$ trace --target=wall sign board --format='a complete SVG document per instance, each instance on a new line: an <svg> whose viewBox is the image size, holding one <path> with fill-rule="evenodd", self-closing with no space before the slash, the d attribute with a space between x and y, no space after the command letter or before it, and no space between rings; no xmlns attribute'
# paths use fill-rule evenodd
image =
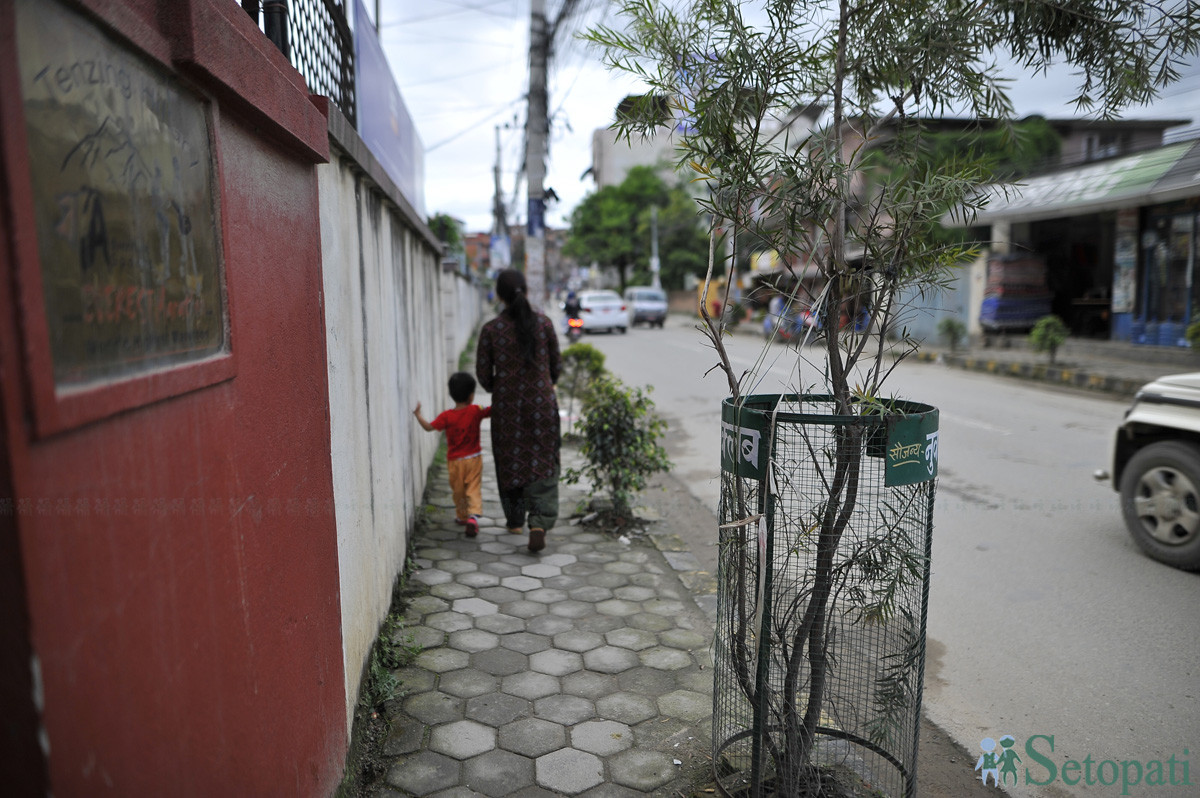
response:
<svg viewBox="0 0 1200 798"><path fill-rule="evenodd" d="M18 0L16 7L16 42L45 318L55 390L60 392L133 377L209 358L228 350L227 319L222 273L222 249L214 202L212 149L205 103L161 68L57 2Z"/></svg>

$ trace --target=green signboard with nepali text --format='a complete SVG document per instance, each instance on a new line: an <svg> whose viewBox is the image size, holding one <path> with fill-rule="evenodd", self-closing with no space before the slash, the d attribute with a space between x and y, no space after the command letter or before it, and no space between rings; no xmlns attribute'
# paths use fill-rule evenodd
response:
<svg viewBox="0 0 1200 798"><path fill-rule="evenodd" d="M884 451L885 467L885 485L890 486L908 485L936 478L938 469L939 412L933 408L925 411L886 417L887 443Z"/></svg>

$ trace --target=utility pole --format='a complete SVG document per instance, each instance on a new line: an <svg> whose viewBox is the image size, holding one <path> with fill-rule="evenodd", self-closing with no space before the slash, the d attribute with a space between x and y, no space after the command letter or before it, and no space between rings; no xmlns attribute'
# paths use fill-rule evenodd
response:
<svg viewBox="0 0 1200 798"><path fill-rule="evenodd" d="M545 207L544 188L546 141L548 128L547 113L547 65L549 44L547 37L546 0L531 0L530 51L530 73L526 141L526 164L528 205L526 239L526 277L529 301L539 310L545 303Z"/></svg>
<svg viewBox="0 0 1200 798"><path fill-rule="evenodd" d="M655 288L661 288L660 272L660 265L658 247L658 231L657 227L658 209L657 205L652 205L651 210L651 253L649 265L652 277L652 286Z"/></svg>
<svg viewBox="0 0 1200 798"><path fill-rule="evenodd" d="M493 208L494 221L491 235L490 262L493 269L507 268L510 263L510 250L506 243L509 235L501 185L501 150L500 125L495 125L496 153L494 172L494 184L495 188Z"/></svg>

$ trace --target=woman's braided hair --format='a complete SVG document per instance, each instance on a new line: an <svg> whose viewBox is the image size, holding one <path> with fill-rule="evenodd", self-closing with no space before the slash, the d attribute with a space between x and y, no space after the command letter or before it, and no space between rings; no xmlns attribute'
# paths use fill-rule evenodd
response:
<svg viewBox="0 0 1200 798"><path fill-rule="evenodd" d="M496 287L497 296L505 303L505 314L509 316L515 324L518 347L525 363L533 363L536 346L537 328L537 316L526 295L527 291L526 280L521 272L512 269L508 269L501 272L497 278Z"/></svg>

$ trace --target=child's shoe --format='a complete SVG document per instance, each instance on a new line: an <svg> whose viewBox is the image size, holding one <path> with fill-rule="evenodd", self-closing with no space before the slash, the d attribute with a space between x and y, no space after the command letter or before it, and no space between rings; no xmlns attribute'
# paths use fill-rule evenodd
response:
<svg viewBox="0 0 1200 798"><path fill-rule="evenodd" d="M466 527L465 533L468 538L475 538L478 534L479 528L478 521L473 517L464 522Z"/></svg>

